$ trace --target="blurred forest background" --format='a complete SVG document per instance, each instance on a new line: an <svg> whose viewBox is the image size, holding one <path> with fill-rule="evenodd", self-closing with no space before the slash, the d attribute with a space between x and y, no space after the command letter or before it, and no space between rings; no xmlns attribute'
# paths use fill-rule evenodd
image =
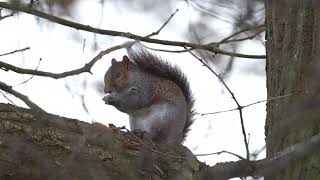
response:
<svg viewBox="0 0 320 180"><path fill-rule="evenodd" d="M146 36L156 31L161 30L158 34L153 35L152 38L173 41L181 41L199 44L207 44L216 43L217 47L229 53L228 55L196 49L192 51L215 71L231 89L241 106L250 105L243 109L243 122L252 159L265 157L264 144L265 102L259 102L266 99L265 58L240 58L237 54L260 55L265 55L265 15L264 2L260 0L139 0L45 0L21 1L13 0L9 2L18 2L29 3L34 8L65 19L98 28L131 33L142 36ZM101 51L129 40L128 38L108 36L82 31L55 24L41 18L18 12L14 12L1 8L1 17L7 17L0 20L0 54L26 48L30 49L4 56L0 56L0 60L20 67L58 73L81 67L88 62ZM246 151L243 139L243 130L241 126L237 105L231 95L217 77L187 51L182 47L149 43L144 43L150 50L171 62L180 66L190 80L192 90L195 95L197 116L191 132L185 144L196 154L204 154L226 150L246 157ZM95 64L91 70L92 74L85 73L56 80L51 78L17 74L13 72L0 71L1 80L26 95L33 101L48 112L90 122L112 123L118 126L124 125L128 126L127 117L112 107L104 105L102 101L103 75L110 65L110 59L114 58L120 59L126 52L122 49L108 54ZM198 158L211 164L221 161L238 159L230 154L223 154L218 156L202 156ZM22 102L2 92L0 101L24 106ZM159 29L163 25L163 29Z"/></svg>

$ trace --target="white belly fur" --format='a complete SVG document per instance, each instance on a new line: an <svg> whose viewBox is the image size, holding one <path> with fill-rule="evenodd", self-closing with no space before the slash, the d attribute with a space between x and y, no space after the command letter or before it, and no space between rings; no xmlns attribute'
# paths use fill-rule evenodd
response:
<svg viewBox="0 0 320 180"><path fill-rule="evenodd" d="M143 131L150 132L151 132L152 128L162 127L160 126L167 120L168 114L170 111L170 107L168 104L164 103L163 104L159 104L153 105L150 107L139 110L129 115L130 125L130 129L132 130L139 129Z"/></svg>

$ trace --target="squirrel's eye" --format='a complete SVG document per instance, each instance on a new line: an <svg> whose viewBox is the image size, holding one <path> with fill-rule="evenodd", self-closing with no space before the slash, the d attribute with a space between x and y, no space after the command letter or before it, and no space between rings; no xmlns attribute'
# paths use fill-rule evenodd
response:
<svg viewBox="0 0 320 180"><path fill-rule="evenodd" d="M137 87L133 87L135 86L131 87L130 86L129 91L133 92L131 91L137 91Z"/></svg>

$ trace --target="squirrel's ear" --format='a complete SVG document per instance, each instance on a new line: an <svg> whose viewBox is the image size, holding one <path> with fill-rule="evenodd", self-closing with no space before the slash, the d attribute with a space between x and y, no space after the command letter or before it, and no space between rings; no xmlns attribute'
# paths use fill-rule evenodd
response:
<svg viewBox="0 0 320 180"><path fill-rule="evenodd" d="M123 57L123 63L124 61L127 65L127 63L131 63L129 59L125 54Z"/></svg>
<svg viewBox="0 0 320 180"><path fill-rule="evenodd" d="M123 58L123 62L127 68L127 69L131 69L133 66L133 64L132 63L126 55L124 55Z"/></svg>
<svg viewBox="0 0 320 180"><path fill-rule="evenodd" d="M112 60L112 65L118 62L116 60L114 57Z"/></svg>

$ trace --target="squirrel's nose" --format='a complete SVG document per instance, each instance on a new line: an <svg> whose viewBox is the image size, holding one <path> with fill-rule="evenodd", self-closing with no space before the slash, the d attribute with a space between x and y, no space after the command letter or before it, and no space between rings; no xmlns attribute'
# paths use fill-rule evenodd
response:
<svg viewBox="0 0 320 180"><path fill-rule="evenodd" d="M111 93L113 91L110 89L105 88L104 91L104 93Z"/></svg>

